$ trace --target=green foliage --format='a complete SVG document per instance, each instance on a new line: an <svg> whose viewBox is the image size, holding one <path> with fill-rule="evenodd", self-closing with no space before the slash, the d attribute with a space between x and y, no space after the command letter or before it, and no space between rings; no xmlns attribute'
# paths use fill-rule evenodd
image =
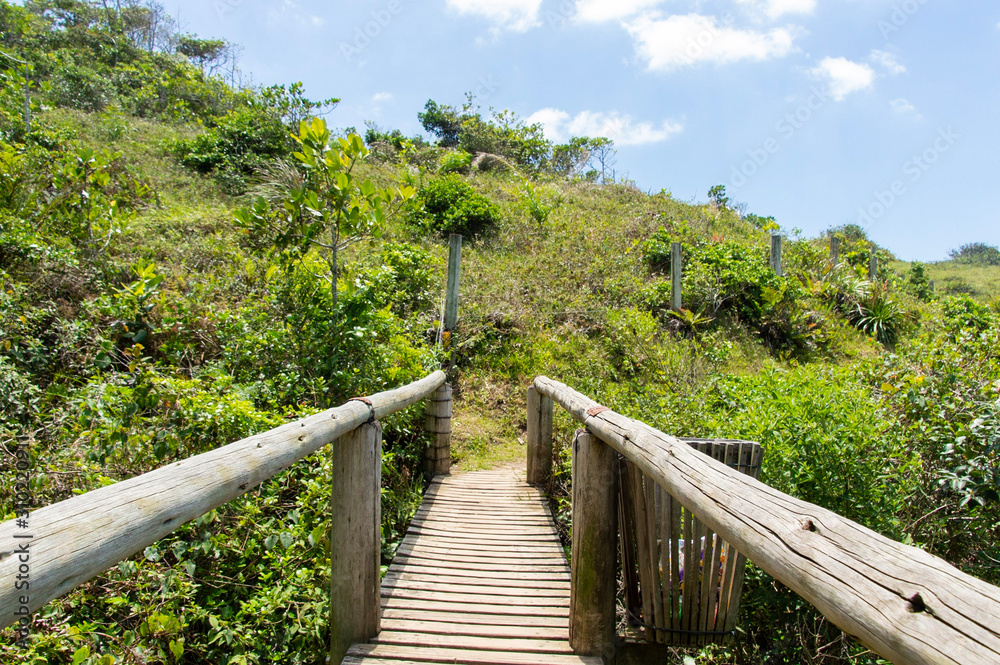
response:
<svg viewBox="0 0 1000 665"><path fill-rule="evenodd" d="M410 209L409 215L411 222L429 232L446 237L450 234L457 233L467 237L475 237L491 230L500 223L501 215L499 208L460 177L456 175L449 175L432 180L419 190Z"/></svg>
<svg viewBox="0 0 1000 665"><path fill-rule="evenodd" d="M1000 266L1000 248L980 242L966 244L962 246L957 250L951 250L950 255L952 260L958 263L964 263L978 265Z"/></svg>
<svg viewBox="0 0 1000 665"><path fill-rule="evenodd" d="M918 262L914 262L910 266L907 277L907 283L917 298L924 302L929 302L933 295L927 275L925 264Z"/></svg>
<svg viewBox="0 0 1000 665"><path fill-rule="evenodd" d="M237 212L236 219L238 225L256 235L271 238L275 249L287 258L301 259L314 247L326 250L333 306L337 307L338 252L367 235L378 236L393 203L413 196L412 188L407 187L397 190L377 188L371 180L357 180L353 174L356 164L368 157L369 151L359 135L354 134L334 140L324 120L316 118L309 122L303 121L298 134L293 136L301 149L293 155L304 174L300 183L278 191L282 198L279 209L275 210L260 196L252 205Z"/></svg>
<svg viewBox="0 0 1000 665"><path fill-rule="evenodd" d="M472 163L473 156L461 149L445 153L441 158L438 170L440 174L459 173L467 173Z"/></svg>
<svg viewBox="0 0 1000 665"><path fill-rule="evenodd" d="M441 147L454 147L458 145L462 128L462 123L468 116L451 106L439 104L432 100L428 100L422 113L418 113L418 119L426 131L436 136Z"/></svg>
<svg viewBox="0 0 1000 665"><path fill-rule="evenodd" d="M214 172L225 192L239 194L246 190L247 182L266 162L288 156L295 145L280 117L252 109L243 109L230 113L219 119L217 125L207 132L192 139L180 141L172 147L181 163L202 173Z"/></svg>
<svg viewBox="0 0 1000 665"><path fill-rule="evenodd" d="M471 115L462 122L458 145L469 154L486 153L502 156L523 167L537 169L544 165L551 150L551 143L545 139L543 129L540 124L527 125L510 110L492 112L492 117L488 120L483 120L479 114Z"/></svg>
<svg viewBox="0 0 1000 665"><path fill-rule="evenodd" d="M894 345L900 334L908 325L909 315L886 283L880 282L873 283L854 276L854 273L839 269L830 273L823 287L823 296L838 308L841 313L859 330L874 337L881 343L888 346Z"/></svg>
<svg viewBox="0 0 1000 665"><path fill-rule="evenodd" d="M724 185L717 185L710 188L708 192L709 198L715 206L721 210L728 209L730 204L730 199L726 194L726 189Z"/></svg>

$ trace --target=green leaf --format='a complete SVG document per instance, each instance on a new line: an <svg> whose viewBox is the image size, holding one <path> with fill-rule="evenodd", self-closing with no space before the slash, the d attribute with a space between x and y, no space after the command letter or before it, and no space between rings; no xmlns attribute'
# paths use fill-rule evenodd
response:
<svg viewBox="0 0 1000 665"><path fill-rule="evenodd" d="M84 645L75 651L71 660L72 665L79 665L90 656L90 648L88 645Z"/></svg>

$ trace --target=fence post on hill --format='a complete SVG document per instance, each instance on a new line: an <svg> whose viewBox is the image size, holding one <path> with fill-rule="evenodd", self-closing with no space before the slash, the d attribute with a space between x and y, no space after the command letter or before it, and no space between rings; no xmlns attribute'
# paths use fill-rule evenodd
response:
<svg viewBox="0 0 1000 665"><path fill-rule="evenodd" d="M551 397L538 392L534 386L529 386L527 393L527 483L537 485L547 485L551 478L553 459L552 426L553 412L553 401Z"/></svg>
<svg viewBox="0 0 1000 665"><path fill-rule="evenodd" d="M445 310L444 329L452 333L457 324L462 240L461 234L451 234L449 240L449 254L447 280Z"/></svg>
<svg viewBox="0 0 1000 665"><path fill-rule="evenodd" d="M873 243L870 248L869 275L869 279L872 283L876 281L878 274L878 259L875 246Z"/></svg>
<svg viewBox="0 0 1000 665"><path fill-rule="evenodd" d="M773 271L779 276L783 276L782 259L782 247L783 239L781 235L772 233L771 242L770 265Z"/></svg>
<svg viewBox="0 0 1000 665"><path fill-rule="evenodd" d="M427 398L425 406L425 429L433 436L433 441L425 451L425 472L430 476L450 474L451 457L450 452L450 444L452 413L452 388L450 384L445 384Z"/></svg>
<svg viewBox="0 0 1000 665"><path fill-rule="evenodd" d="M672 243L671 272L672 279L671 286L671 308L675 311L679 312L682 308L682 271L683 267L682 260L682 247L681 243Z"/></svg>
<svg viewBox="0 0 1000 665"><path fill-rule="evenodd" d="M831 234L830 241L830 259L832 267L836 267L839 263L840 238Z"/></svg>
<svg viewBox="0 0 1000 665"><path fill-rule="evenodd" d="M380 627L380 502L382 443L382 425L374 421L362 425L332 443L332 485L331 509L332 521L330 536L331 562L330 663L340 663L353 644L367 641L379 633Z"/></svg>
<svg viewBox="0 0 1000 665"><path fill-rule="evenodd" d="M616 612L617 568L617 477L618 455L613 448L585 430L578 430L573 441L572 460L572 527L571 592L569 630L570 645L576 654L602 656L608 663L613 655L617 627Z"/></svg>

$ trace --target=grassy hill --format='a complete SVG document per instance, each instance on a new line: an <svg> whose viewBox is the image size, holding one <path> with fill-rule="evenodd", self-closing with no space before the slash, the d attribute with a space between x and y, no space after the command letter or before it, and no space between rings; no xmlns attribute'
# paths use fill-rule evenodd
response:
<svg viewBox="0 0 1000 665"><path fill-rule="evenodd" d="M788 237L783 278L768 268L768 248L776 220L734 210L718 189L706 204L689 204L604 177L590 157L610 147L596 136L555 145L514 117L428 103L420 117L434 141L374 128L350 141L320 140L298 123L319 109L298 86L235 90L165 38L149 49L150 5L30 2L24 8L0 2L3 49L16 59L3 71L0 118L0 442L9 456L19 443L32 449L34 499L45 506L368 393L415 380L454 354L455 462L465 470L524 460L524 390L537 373L559 379L615 409L676 435L755 439L765 444L764 481L900 540L916 544L993 583L1000 582L997 454L1000 447L1000 316L991 269L933 263L926 270L937 291L881 247L878 278L866 275L871 245L858 228L840 228L843 263L835 268L827 262L827 238ZM27 650L5 630L0 655L11 663L323 663L330 545L325 536L329 456L319 453L230 504L196 521L39 612ZM736 644L684 653L705 663L873 663L877 661L782 586L751 566ZM421 413L412 408L384 422L383 562L389 562L423 491ZM460 322L450 339L439 340L448 232L464 232ZM669 246L684 244L684 312L669 310ZM565 507L571 422L560 414L557 506ZM331 157L325 164L351 164L349 179L324 180L309 150ZM943 293L948 276L960 276L976 289L975 298ZM22 117L25 67L31 81L32 127ZM2 519L14 518L11 483L0 486ZM328 240L334 226L340 242L333 285Z"/></svg>

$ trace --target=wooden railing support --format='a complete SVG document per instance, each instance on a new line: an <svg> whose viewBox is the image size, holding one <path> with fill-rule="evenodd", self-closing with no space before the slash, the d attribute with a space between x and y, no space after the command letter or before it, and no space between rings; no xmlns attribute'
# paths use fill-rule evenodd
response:
<svg viewBox="0 0 1000 665"><path fill-rule="evenodd" d="M452 422L452 387L448 384L444 384L426 400L425 415L425 429L432 435L433 439L425 452L425 472L430 476L450 474L451 461L450 443Z"/></svg>
<svg viewBox="0 0 1000 665"><path fill-rule="evenodd" d="M839 263L840 237L831 235L830 238L830 259L832 267L836 267Z"/></svg>
<svg viewBox="0 0 1000 665"><path fill-rule="evenodd" d="M578 430L573 442L572 465L572 546L569 644L578 655L602 656L608 663L613 656L616 632L617 550L617 455L614 449L585 430Z"/></svg>
<svg viewBox="0 0 1000 665"><path fill-rule="evenodd" d="M445 382L445 373L437 371L422 379L402 387L369 396L366 402L349 400L346 404L171 464L142 475L101 488L31 512L32 544L30 613L160 539L191 520L238 497L289 466L370 421L401 410L429 396ZM18 572L15 535L19 533L14 520L0 524L0 580L14 579ZM15 623L22 593L12 585L0 585L0 629Z"/></svg>
<svg viewBox="0 0 1000 665"><path fill-rule="evenodd" d="M782 253L783 237L779 234L772 234L771 241L770 264L773 271L779 276L783 276Z"/></svg>
<svg viewBox="0 0 1000 665"><path fill-rule="evenodd" d="M380 518L382 435L381 425L376 421L362 425L334 443L332 449L331 548L331 616L330 663L340 663L353 644L367 641L378 634L380 627L380 557L381 551Z"/></svg>
<svg viewBox="0 0 1000 665"><path fill-rule="evenodd" d="M749 558L753 563L803 597L845 632L882 657L898 665L994 665L1000 661L1000 588L964 573L943 560L917 548L891 540L833 512L782 493L695 450L682 441L603 407L567 386L542 376L533 381L538 391L549 395L594 435L619 452L711 529Z"/></svg>
<svg viewBox="0 0 1000 665"><path fill-rule="evenodd" d="M553 457L552 432L553 402L549 396L541 394L532 385L527 392L527 483L537 485L547 485L551 478Z"/></svg>

